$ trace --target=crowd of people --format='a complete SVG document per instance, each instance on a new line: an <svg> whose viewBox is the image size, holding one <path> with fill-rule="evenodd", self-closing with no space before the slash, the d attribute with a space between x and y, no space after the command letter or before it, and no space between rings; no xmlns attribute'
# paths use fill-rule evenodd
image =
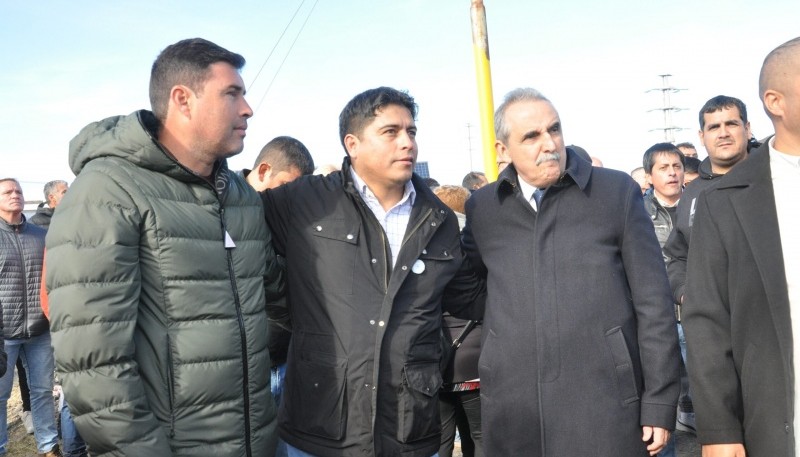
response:
<svg viewBox="0 0 800 457"><path fill-rule="evenodd" d="M4 345L0 355L0 456L8 450L7 407L16 366L28 405L22 416L41 456L366 456L450 457L458 429L464 456L675 456L675 426L696 433L705 457L792 456L797 453L799 336L800 240L791 233L799 221L793 198L800 186L800 37L775 48L763 61L758 90L775 132L761 142L752 138L745 105L737 97L714 96L699 111L699 138L709 156L700 162L693 144L658 143L644 150L641 168L628 173L608 169L578 146L566 146L558 110L540 91L523 87L508 92L495 112L496 150L502 172L493 183L482 172L468 172L460 186L427 181L415 174L417 103L410 94L388 87L369 89L352 97L339 116L339 136L345 155L342 165L318 167L302 141L282 135L265 144L250 170L230 171L226 159L242 151L251 110L240 73L245 58L199 37L174 43L161 52L151 68L150 109L89 124L69 144L69 162L76 180L48 182L44 190L46 202L28 221L19 181L0 178L0 295ZM52 396L55 371L63 391L58 429Z"/></svg>

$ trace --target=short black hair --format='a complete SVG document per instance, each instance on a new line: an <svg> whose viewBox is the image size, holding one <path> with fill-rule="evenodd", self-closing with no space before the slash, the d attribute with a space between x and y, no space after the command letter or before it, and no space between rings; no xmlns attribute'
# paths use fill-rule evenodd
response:
<svg viewBox="0 0 800 457"><path fill-rule="evenodd" d="M410 112L413 119L417 117L417 106L413 98L408 93L389 87L382 86L374 89L370 89L357 95L349 101L339 116L339 131L341 144L348 153L343 139L349 134L360 135L369 122L377 116L378 111L389 105L398 105L407 108Z"/></svg>
<svg viewBox="0 0 800 457"><path fill-rule="evenodd" d="M151 109L158 120L163 124L166 117L170 93L173 87L177 85L185 85L196 92L201 90L208 77L210 66L215 63L226 62L239 71L245 64L245 59L240 55L229 51L207 40L200 38L192 38L183 40L169 46L160 53L152 66L149 90Z"/></svg>
<svg viewBox="0 0 800 457"><path fill-rule="evenodd" d="M684 170L687 173L699 173L699 167L701 162L698 158L694 157L685 157Z"/></svg>
<svg viewBox="0 0 800 457"><path fill-rule="evenodd" d="M680 149L681 148L685 148L692 149L696 151L696 147L690 142L682 142L675 145L675 146Z"/></svg>
<svg viewBox="0 0 800 457"><path fill-rule="evenodd" d="M429 177L424 177L422 179L426 186L432 189L440 186L440 184L436 179Z"/></svg>
<svg viewBox="0 0 800 457"><path fill-rule="evenodd" d="M705 122L704 115L716 112L726 108L734 107L738 109L741 119L744 124L747 124L747 112L745 104L738 98L721 95L718 95L708 100L700 110L699 115L700 130L704 130Z"/></svg>
<svg viewBox="0 0 800 457"><path fill-rule="evenodd" d="M655 161L655 156L661 154L674 154L678 156L682 165L685 167L686 159L684 155L676 146L671 143L656 143L645 151L643 158L643 168L647 174L651 174Z"/></svg>
<svg viewBox="0 0 800 457"><path fill-rule="evenodd" d="M315 167L313 159L310 153L304 144L295 138L288 136L278 136L270 141L262 148L255 161L254 168L263 162L269 163L275 173L286 171L296 167L302 175L308 175L314 172Z"/></svg>
<svg viewBox="0 0 800 457"><path fill-rule="evenodd" d="M472 172L467 173L464 177L462 181L462 186L466 188L471 190L475 185L479 185L483 183L486 178L484 173L472 171Z"/></svg>

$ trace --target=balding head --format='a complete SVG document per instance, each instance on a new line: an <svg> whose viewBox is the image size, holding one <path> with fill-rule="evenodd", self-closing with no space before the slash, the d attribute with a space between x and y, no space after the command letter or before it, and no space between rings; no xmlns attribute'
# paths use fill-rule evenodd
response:
<svg viewBox="0 0 800 457"><path fill-rule="evenodd" d="M774 148L784 153L800 156L800 87L797 83L800 78L800 36L783 44L770 52L765 59L760 73L759 84L760 93L765 111L773 124L775 134L773 144Z"/></svg>
<svg viewBox="0 0 800 457"><path fill-rule="evenodd" d="M774 90L780 92L784 92L789 83L800 74L800 37L797 37L779 46L769 53L765 59L760 73L759 82L759 94L762 100L768 90ZM767 114L771 116L768 110Z"/></svg>

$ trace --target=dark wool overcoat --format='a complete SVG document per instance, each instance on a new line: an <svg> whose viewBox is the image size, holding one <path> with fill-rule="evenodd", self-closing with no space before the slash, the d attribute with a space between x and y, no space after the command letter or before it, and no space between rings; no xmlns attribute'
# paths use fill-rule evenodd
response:
<svg viewBox="0 0 800 457"><path fill-rule="evenodd" d="M567 169L560 181L545 191L538 213L522 196L513 164L493 183L475 192L468 202L464 244L469 260L487 275L488 295L484 322L482 353L479 361L484 451L487 456L543 456L554 457L587 455L611 457L648 455L642 437L642 424L674 429L679 383L679 354L673 306L660 248L651 222L643 206L640 188L624 173L592 166L568 150Z"/></svg>
<svg viewBox="0 0 800 457"><path fill-rule="evenodd" d="M744 443L748 457L779 457L794 456L794 385L792 323L774 193L771 178L769 151L766 142L699 197L691 239L683 322L687 338L688 368L696 417L698 440L702 443Z"/></svg>

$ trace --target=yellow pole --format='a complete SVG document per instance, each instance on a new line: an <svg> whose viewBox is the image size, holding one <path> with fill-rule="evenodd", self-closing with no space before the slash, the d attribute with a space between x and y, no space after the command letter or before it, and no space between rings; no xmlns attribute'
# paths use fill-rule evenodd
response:
<svg viewBox="0 0 800 457"><path fill-rule="evenodd" d="M492 90L488 40L485 9L482 0L471 0L471 14L473 49L475 62L478 87L479 111L484 162L484 171L489 182L496 181L498 173L495 146L495 137L493 113L494 109Z"/></svg>

